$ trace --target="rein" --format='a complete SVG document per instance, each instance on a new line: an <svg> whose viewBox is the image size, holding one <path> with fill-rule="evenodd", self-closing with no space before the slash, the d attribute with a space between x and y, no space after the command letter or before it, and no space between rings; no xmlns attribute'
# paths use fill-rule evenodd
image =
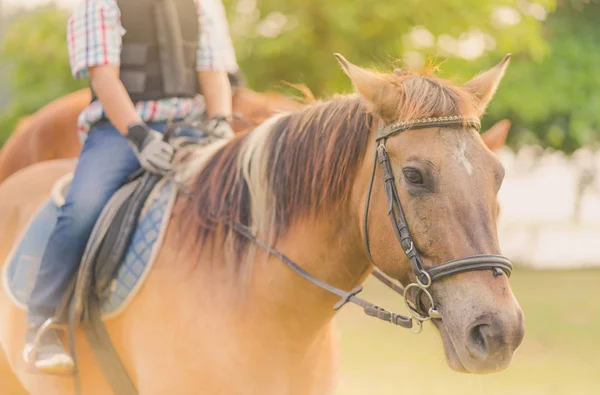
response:
<svg viewBox="0 0 600 395"><path fill-rule="evenodd" d="M338 310L346 304L350 302L362 307L365 314L406 328L412 328L412 320L407 317L393 313L356 296L359 293L364 289L361 285L348 292L335 287L316 278L299 266L286 256L280 252L270 247L263 241L254 236L249 228L239 223L233 223L232 228L240 235L253 242L271 255L276 257L288 265L294 271L309 281L323 289L342 298L334 305L333 309Z"/></svg>

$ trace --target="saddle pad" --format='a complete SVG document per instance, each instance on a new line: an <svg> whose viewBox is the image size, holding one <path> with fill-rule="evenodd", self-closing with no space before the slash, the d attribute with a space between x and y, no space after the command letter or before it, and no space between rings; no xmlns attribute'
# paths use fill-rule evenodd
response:
<svg viewBox="0 0 600 395"><path fill-rule="evenodd" d="M110 292L102 297L102 319L112 318L121 312L135 295L143 283L156 257L162 243L176 196L176 189L171 182L158 184L152 194L143 211L131 242L127 250L116 277L111 284ZM23 309L27 308L26 304L33 287L44 251L52 231L56 223L60 209L51 198L42 205L29 224L4 264L3 283L6 292L16 305Z"/></svg>

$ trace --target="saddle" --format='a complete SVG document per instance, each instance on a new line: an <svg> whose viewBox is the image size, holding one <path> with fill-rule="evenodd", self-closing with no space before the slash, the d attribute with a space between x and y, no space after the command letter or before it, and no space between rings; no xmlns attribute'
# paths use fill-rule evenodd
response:
<svg viewBox="0 0 600 395"><path fill-rule="evenodd" d="M83 255L82 261L54 318L40 328L37 338L40 339L44 331L53 327L68 328L69 348L76 364L74 341L74 330L81 323L96 358L107 379L115 392L121 395L137 394L135 387L114 349L102 319L102 303L111 293L119 269L130 246L141 215L153 191L158 191L155 197L160 200L161 188L156 188L159 183L177 183L159 175L148 173L142 169L130 176L128 180L111 198L103 210L94 227ZM169 141L177 150L188 145L199 146L209 144L217 138L199 127L199 122L171 124L165 134L165 140ZM70 183L69 177L56 184L52 192L55 203L63 202Z"/></svg>

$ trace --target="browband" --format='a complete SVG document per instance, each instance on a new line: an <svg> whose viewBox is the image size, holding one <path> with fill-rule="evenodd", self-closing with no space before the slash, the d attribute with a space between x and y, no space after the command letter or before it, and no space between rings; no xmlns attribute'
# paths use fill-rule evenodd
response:
<svg viewBox="0 0 600 395"><path fill-rule="evenodd" d="M419 129L435 127L463 126L472 127L479 131L481 126L479 118L474 116L448 116L444 117L438 117L424 118L406 121L399 121L379 128L376 134L376 141L383 139L410 129Z"/></svg>

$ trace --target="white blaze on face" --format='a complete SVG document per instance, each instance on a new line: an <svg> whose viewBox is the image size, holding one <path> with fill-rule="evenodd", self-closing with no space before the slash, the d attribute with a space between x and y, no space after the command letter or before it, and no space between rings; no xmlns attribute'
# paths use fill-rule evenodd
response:
<svg viewBox="0 0 600 395"><path fill-rule="evenodd" d="M457 143L456 150L454 153L454 157L458 164L460 164L464 166L468 174L468 175L472 175L473 171L473 167L466 155L467 148L467 144L464 139L458 138Z"/></svg>

